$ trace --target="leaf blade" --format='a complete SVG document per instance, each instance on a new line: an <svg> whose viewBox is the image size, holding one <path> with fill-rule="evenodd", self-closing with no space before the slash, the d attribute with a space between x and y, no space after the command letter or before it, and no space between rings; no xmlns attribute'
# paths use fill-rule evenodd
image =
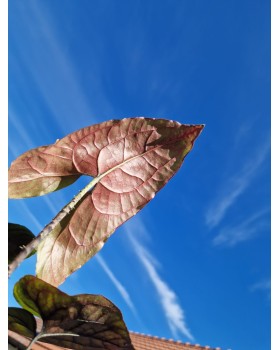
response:
<svg viewBox="0 0 279 350"><path fill-rule="evenodd" d="M43 146L27 151L12 162L8 174L8 184L9 198L25 198L44 195L51 192L55 191L70 185L78 179L82 173L77 169L73 157L73 152L77 144L90 133L98 132L102 132L118 121L114 120L81 129L57 141L53 144L48 146ZM94 173L94 163L93 165L90 174Z"/></svg>
<svg viewBox="0 0 279 350"><path fill-rule="evenodd" d="M73 155L76 168L80 171L89 173L92 169L88 164L94 159L95 163L92 175L98 176L98 182L95 188L86 195L73 214L63 226L57 229L44 240L38 247L37 276L55 285L61 284L67 276L80 267L101 249L104 243L117 228L144 207L166 183L170 180L180 167L185 157L193 147L193 143L204 126L182 125L172 121L137 118L130 120L126 120L115 124L109 129L103 149L98 143L99 148L90 146L96 141L96 135L88 134L82 139L82 143L76 145ZM102 137L104 133L102 128Z"/></svg>
<svg viewBox="0 0 279 350"><path fill-rule="evenodd" d="M78 350L80 349L95 350L97 346L100 349L131 350L133 349L128 331L122 317L120 310L111 302L102 296L98 295L85 294L73 296L67 295L51 285L33 276L27 275L18 281L15 288L25 291L24 302L19 299L23 307L33 305L33 309L39 310L43 323L42 331L36 338L38 341Z"/></svg>
<svg viewBox="0 0 279 350"><path fill-rule="evenodd" d="M29 311L22 309L14 307L9 307L8 310L8 329L19 334L27 337L32 339L35 337L36 333L36 327L37 327L35 318L34 317Z"/></svg>
<svg viewBox="0 0 279 350"><path fill-rule="evenodd" d="M9 172L10 180L11 196L18 197L41 195L57 189L83 174L95 177L96 187L82 199L71 214L39 245L38 253L37 272L38 276L55 285L59 285L71 273L77 269L102 248L103 244L116 229L145 206L166 183L171 179L181 166L185 157L191 150L195 140L203 129L203 125L185 125L165 119L140 118L113 120L81 129L65 137L52 145L39 148L28 152L17 159L12 165Z"/></svg>
<svg viewBox="0 0 279 350"><path fill-rule="evenodd" d="M62 297L66 303L68 296L51 285L45 284L47 283L31 275L27 275L22 278L15 284L13 292L14 296L17 301L23 308L31 313L36 316L43 317L43 315L46 315L49 308L49 304L53 305L58 302ZM40 305L40 307L37 306Z"/></svg>

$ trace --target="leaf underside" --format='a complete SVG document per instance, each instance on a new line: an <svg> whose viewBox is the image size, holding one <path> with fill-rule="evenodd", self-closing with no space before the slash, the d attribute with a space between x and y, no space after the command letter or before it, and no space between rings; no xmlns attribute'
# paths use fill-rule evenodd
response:
<svg viewBox="0 0 279 350"><path fill-rule="evenodd" d="M70 216L63 220L41 244L38 249L37 276L54 285L60 285L66 277L79 268L103 247L105 242L114 231L118 227L142 209L171 178L180 167L185 157L192 148L195 140L203 129L203 125L183 125L179 123L163 119L137 118L128 118L120 121L114 120L85 128L71 134L52 145L39 148L26 153L12 163L10 170L10 197L24 197L44 194L53 191L53 183L49 184L50 179L56 178L56 184L65 186L67 178L77 177L84 174L97 178L97 184L80 202ZM23 182L28 183L27 191L24 187Z"/></svg>
<svg viewBox="0 0 279 350"><path fill-rule="evenodd" d="M51 285L31 275L24 277L16 283L14 290L14 294L17 301L25 308L29 308L39 314L43 321L43 327L41 333L42 338L38 338L40 342L44 342L78 350L93 350L97 349L104 350L133 350L129 334L119 309L107 299L102 296L85 294L73 296L67 295ZM59 333L59 336L47 335Z"/></svg>

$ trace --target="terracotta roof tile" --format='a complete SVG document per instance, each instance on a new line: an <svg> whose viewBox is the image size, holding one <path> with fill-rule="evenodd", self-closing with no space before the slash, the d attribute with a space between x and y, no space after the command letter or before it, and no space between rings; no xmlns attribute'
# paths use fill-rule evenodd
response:
<svg viewBox="0 0 279 350"><path fill-rule="evenodd" d="M136 350L207 350L205 349L215 350L215 349L208 347L204 347L197 344L184 343L180 341L175 341L171 339L161 338L160 338L153 336L141 334L134 332L130 332L130 336L133 344Z"/></svg>

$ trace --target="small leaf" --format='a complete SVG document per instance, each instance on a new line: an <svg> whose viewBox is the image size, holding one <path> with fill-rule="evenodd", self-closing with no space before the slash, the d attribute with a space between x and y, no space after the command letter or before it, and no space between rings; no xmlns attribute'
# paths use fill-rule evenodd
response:
<svg viewBox="0 0 279 350"><path fill-rule="evenodd" d="M25 246L32 241L35 237L31 231L27 228L24 226L12 223L8 223L8 263L10 264L14 259L20 252L24 246ZM37 251L33 251L28 257L29 257L35 253Z"/></svg>
<svg viewBox="0 0 279 350"><path fill-rule="evenodd" d="M14 289L14 296L17 301L22 307L30 312L36 316L40 316L47 315L48 312L52 312L52 308L56 303L60 303L61 300L66 303L69 303L70 297L56 288L48 284L40 279L30 275L27 275L21 279L15 284Z"/></svg>
<svg viewBox="0 0 279 350"><path fill-rule="evenodd" d="M33 315L28 311L20 308L10 307L8 309L8 329L15 332L19 334L33 339L35 337L36 333L36 321Z"/></svg>
<svg viewBox="0 0 279 350"><path fill-rule="evenodd" d="M78 350L93 350L97 349L112 350L133 350L128 331L123 320L122 315L118 308L106 298L98 295L92 295L86 294L73 296L69 296L43 281L33 276L26 276L17 282L14 289L14 294L18 302L24 307L32 305L33 312L39 311L40 316L43 320L43 326L42 331L39 337L39 341L57 345ZM18 296L18 290L22 292ZM52 335L57 333L57 336Z"/></svg>
<svg viewBox="0 0 279 350"><path fill-rule="evenodd" d="M195 140L203 129L203 125L182 125L176 122L161 119L131 118L101 124L80 130L59 141L68 143L69 138L76 141L72 156L77 171L84 174L95 176L97 184L93 190L89 192L76 207L74 213L60 224L38 247L38 257L36 270L39 277L56 286L62 283L66 277L79 268L103 247L104 243L117 228L144 207L167 182L171 179L181 166L185 157L191 150Z"/></svg>

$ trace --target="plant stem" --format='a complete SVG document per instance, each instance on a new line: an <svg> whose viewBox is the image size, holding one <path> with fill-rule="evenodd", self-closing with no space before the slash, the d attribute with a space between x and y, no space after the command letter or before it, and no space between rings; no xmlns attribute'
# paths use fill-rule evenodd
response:
<svg viewBox="0 0 279 350"><path fill-rule="evenodd" d="M58 336L74 336L78 337L80 335L73 333L40 333L34 338L33 339L26 350L31 350L32 345L41 338L45 337L49 337L53 336L57 337Z"/></svg>
<svg viewBox="0 0 279 350"><path fill-rule="evenodd" d="M12 263L8 265L8 276L10 277L13 272L32 251L38 247L38 246L46 236L50 234L54 229L66 216L70 214L79 201L86 195L89 190L91 190L100 179L100 177L96 177L87 185L65 206L62 209L52 220L50 223L45 226L43 230L39 233L37 237L35 238L27 245L24 248L15 258Z"/></svg>

